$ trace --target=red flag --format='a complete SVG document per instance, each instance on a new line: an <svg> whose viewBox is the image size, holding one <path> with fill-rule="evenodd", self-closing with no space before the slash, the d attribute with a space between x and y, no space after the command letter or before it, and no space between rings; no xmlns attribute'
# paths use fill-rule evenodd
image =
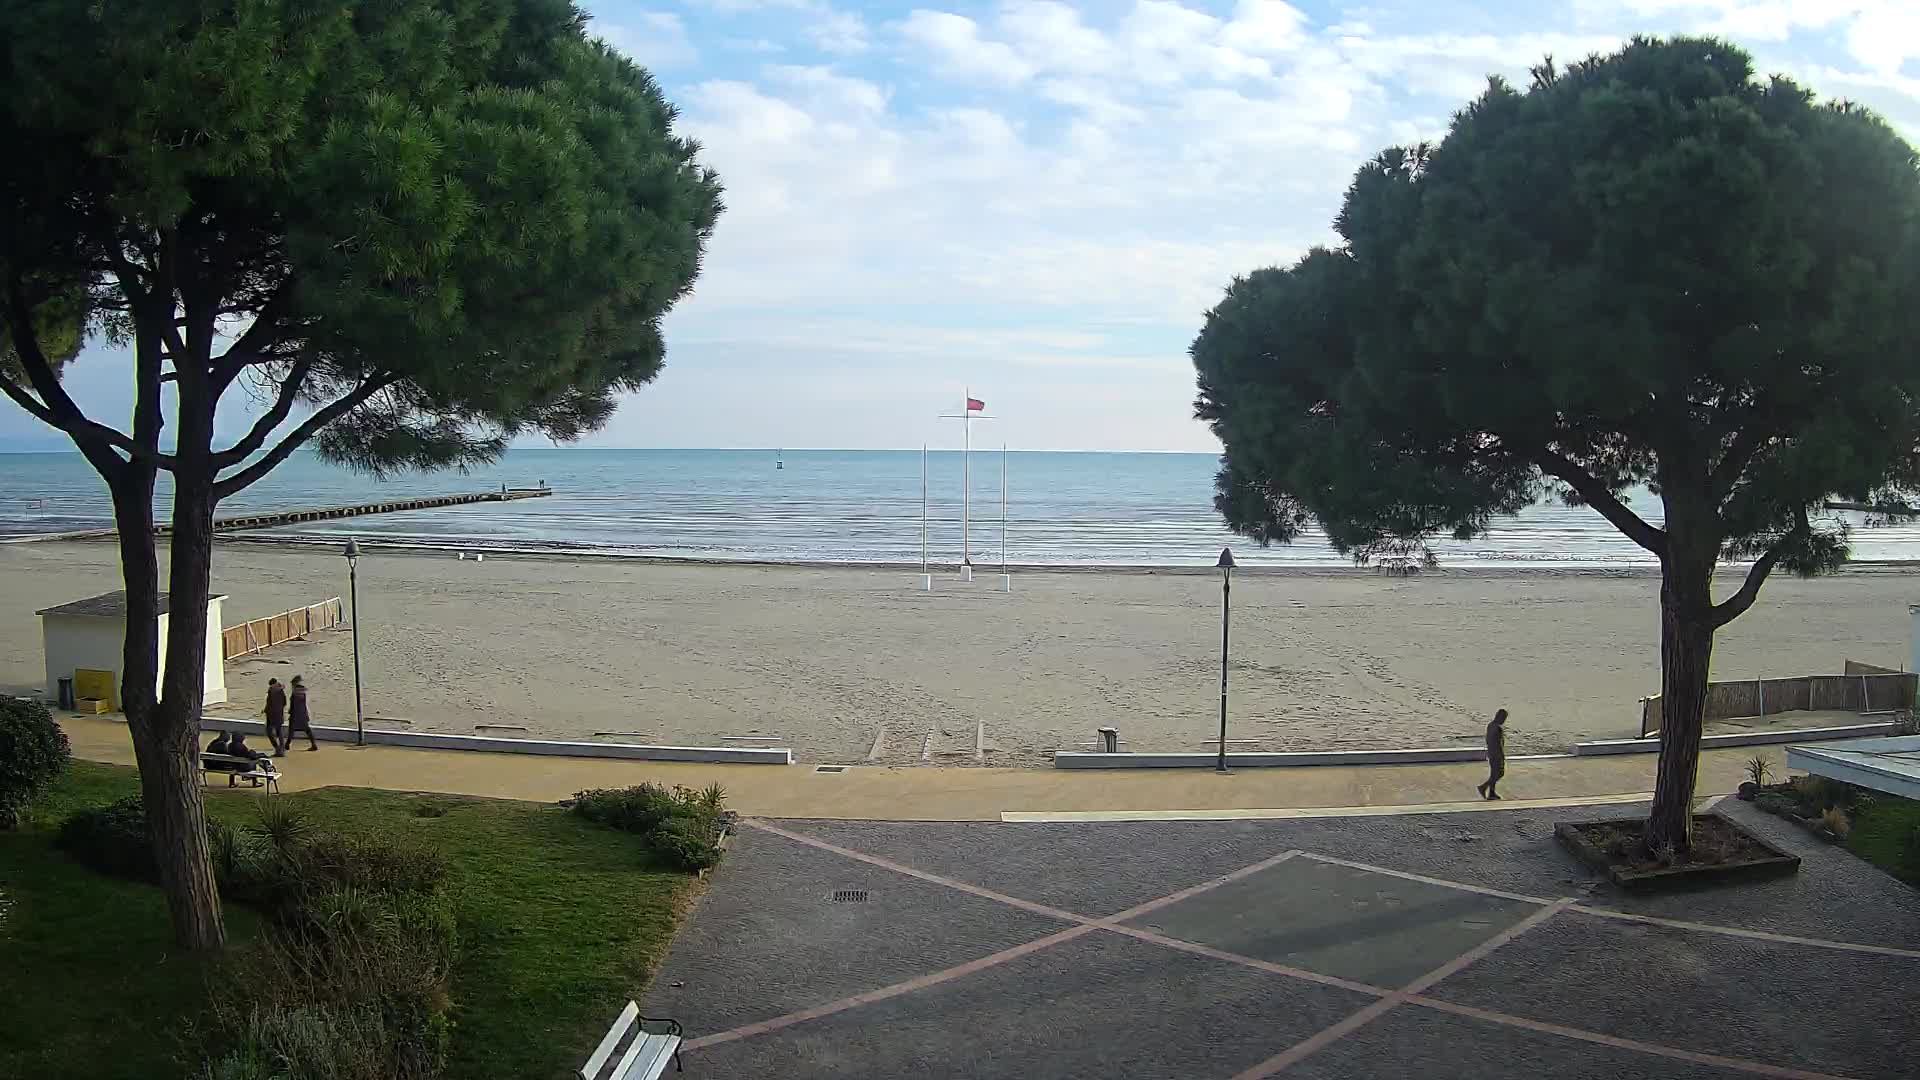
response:
<svg viewBox="0 0 1920 1080"><path fill-rule="evenodd" d="M967 411L983 411L985 406L983 400L968 397L966 404Z"/></svg>

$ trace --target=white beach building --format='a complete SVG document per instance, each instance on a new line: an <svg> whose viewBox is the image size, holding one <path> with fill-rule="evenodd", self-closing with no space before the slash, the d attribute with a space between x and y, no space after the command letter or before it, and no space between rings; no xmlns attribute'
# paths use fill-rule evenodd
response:
<svg viewBox="0 0 1920 1080"><path fill-rule="evenodd" d="M78 698L88 696L88 691L104 692L110 709L118 712L127 608L125 591L115 591L38 611L42 624L47 700L57 700L59 679L74 679ZM217 704L227 701L222 644L222 621L223 595L213 595L208 599L207 646L204 668L205 704ZM163 677L166 670L170 603L169 594L159 594L159 670Z"/></svg>

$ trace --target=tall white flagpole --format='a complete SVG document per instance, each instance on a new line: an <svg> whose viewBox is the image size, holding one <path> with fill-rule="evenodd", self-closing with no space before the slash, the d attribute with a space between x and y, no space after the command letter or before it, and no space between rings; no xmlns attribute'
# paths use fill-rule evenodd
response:
<svg viewBox="0 0 1920 1080"><path fill-rule="evenodd" d="M1001 550L1001 569L1003 577L1007 574L1006 539L1007 527L1007 447L1003 442L1002 465L1002 477Z"/></svg>
<svg viewBox="0 0 1920 1080"><path fill-rule="evenodd" d="M963 390L963 426L964 432L963 469L963 567L970 566L970 428L972 416L970 388Z"/></svg>
<svg viewBox="0 0 1920 1080"><path fill-rule="evenodd" d="M923 470L922 480L923 498L922 558L922 569L923 575L928 573L928 454L927 447L923 443L923 456L922 460Z"/></svg>

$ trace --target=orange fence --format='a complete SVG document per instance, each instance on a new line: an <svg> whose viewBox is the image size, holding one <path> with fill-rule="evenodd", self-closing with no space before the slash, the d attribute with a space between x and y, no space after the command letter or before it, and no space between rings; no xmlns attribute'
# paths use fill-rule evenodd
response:
<svg viewBox="0 0 1920 1080"><path fill-rule="evenodd" d="M315 631L338 626L343 620L342 598L335 597L314 605L292 610L222 629L223 659L229 661L259 652L274 645L303 638Z"/></svg>

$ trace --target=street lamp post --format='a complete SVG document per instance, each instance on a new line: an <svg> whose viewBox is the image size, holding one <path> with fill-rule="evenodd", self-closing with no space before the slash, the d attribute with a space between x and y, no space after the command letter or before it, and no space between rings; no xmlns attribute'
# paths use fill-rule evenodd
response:
<svg viewBox="0 0 1920 1080"><path fill-rule="evenodd" d="M356 540L350 538L345 546L344 555L349 564L350 582L350 614L353 642L356 718L356 746L364 746L364 717L362 701L359 626L357 614L357 561L360 551Z"/></svg>
<svg viewBox="0 0 1920 1080"><path fill-rule="evenodd" d="M1220 695L1220 718L1217 771L1224 774L1228 771L1226 754L1228 703L1228 657L1230 622L1230 599L1231 577L1235 562L1231 549L1224 547L1216 564L1222 571L1223 606L1222 619L1222 649Z"/></svg>

